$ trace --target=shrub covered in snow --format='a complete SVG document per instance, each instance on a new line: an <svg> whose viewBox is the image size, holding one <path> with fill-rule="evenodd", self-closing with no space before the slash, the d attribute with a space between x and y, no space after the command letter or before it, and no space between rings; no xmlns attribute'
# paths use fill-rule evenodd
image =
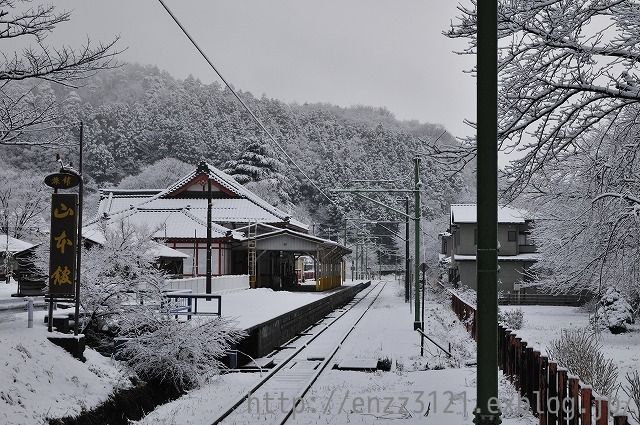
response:
<svg viewBox="0 0 640 425"><path fill-rule="evenodd" d="M627 373L626 375L627 385L623 386L623 390L629 399L628 412L633 419L638 423L640 423L640 375L638 371L634 371L633 373Z"/></svg>
<svg viewBox="0 0 640 425"><path fill-rule="evenodd" d="M616 387L618 369L612 360L605 358L594 332L587 327L575 329L563 329L560 338L552 341L551 345L546 348L551 359L555 361L560 365L568 369L571 373L579 376L581 380L591 385L600 394L604 396L610 396Z"/></svg>
<svg viewBox="0 0 640 425"><path fill-rule="evenodd" d="M614 334L625 332L628 330L627 325L634 322L633 314L633 310L631 306L623 296L615 288L609 287L598 303L594 315L590 317L591 324L598 329L609 329Z"/></svg>
<svg viewBox="0 0 640 425"><path fill-rule="evenodd" d="M220 359L233 343L239 342L245 335L244 331L235 327L228 319L218 317L212 318L197 318L183 322L176 321L172 317L147 314L143 320L139 317L137 323L128 323L127 327L121 329L121 335L129 338L120 353L129 367L143 379L160 382L174 386L179 392L199 387L225 368Z"/></svg>
<svg viewBox="0 0 640 425"><path fill-rule="evenodd" d="M499 310L498 315L498 320L510 329L517 330L521 329L523 324L523 316L524 314L522 309L518 308L519 309L503 312Z"/></svg>

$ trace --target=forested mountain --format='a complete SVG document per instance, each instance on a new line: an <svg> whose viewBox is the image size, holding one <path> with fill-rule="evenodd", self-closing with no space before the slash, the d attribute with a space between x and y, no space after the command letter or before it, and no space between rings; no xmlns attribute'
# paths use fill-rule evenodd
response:
<svg viewBox="0 0 640 425"><path fill-rule="evenodd" d="M84 122L84 170L89 179L89 190L95 191L97 187L116 186L125 178L139 173L162 158L174 158L193 165L203 159L218 167L239 175L246 181L247 153L262 145L266 149L258 149L270 174L264 177L276 188L257 188L282 208L297 208L295 212L304 215L301 209L309 211L308 219L323 226L340 227L343 217L361 215L370 219L398 219L393 214L366 201L344 194L330 194L332 188L365 187L353 180L386 179L394 183L368 183L375 187L413 188L413 157L444 132L443 126L409 121L398 121L388 110L363 106L344 108L326 104L288 104L263 96L259 98L247 92L238 93L275 137L279 146L274 145L227 89L216 83L204 84L192 77L180 81L152 66L128 65L96 74L83 87L72 89L58 85L42 84L35 89L34 98L59 103L64 118L55 130L69 147L63 148L37 147L3 147L5 161L19 169L43 170L42 174L54 169L53 152L61 151L66 160L77 160L78 120ZM449 202L462 200L468 196L464 174L453 174L424 155L420 172L423 183L423 215L430 219L446 212ZM396 200L399 194L381 194L379 199L402 208ZM437 143L456 144L453 137L446 132ZM334 202L329 201L317 188L322 189ZM310 178L304 177L293 162ZM246 169L234 171L240 164Z"/></svg>

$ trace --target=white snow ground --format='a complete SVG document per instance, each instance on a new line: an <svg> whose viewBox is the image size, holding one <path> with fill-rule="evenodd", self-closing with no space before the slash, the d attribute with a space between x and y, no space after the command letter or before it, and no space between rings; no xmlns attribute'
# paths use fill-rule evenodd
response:
<svg viewBox="0 0 640 425"><path fill-rule="evenodd" d="M420 337L413 329L413 312L402 296L402 283L391 282L382 293L374 306L348 338L338 352L335 363L345 359L369 359L390 358L393 362L392 371L371 373L350 371L326 370L298 406L293 422L303 424L382 423L388 424L390 419L402 419L401 424L470 424L473 418L472 412L475 402L475 367L464 366L465 362L475 360L475 344L450 310L449 303L442 294L428 294L425 312L427 333L448 350L449 342L455 359L450 360L429 342L425 342L425 357L420 357ZM211 424L214 413L220 413L242 394L241 388L249 388L251 376L256 383L259 375L227 374L219 380L157 409L138 423L143 424L173 424L178 417L182 425ZM503 412L503 425L538 423L527 411L515 409ZM503 380L500 384L500 395L506 407L508 401L515 406L517 398L511 385ZM270 409L279 409L278 394L274 394ZM265 407L265 400L252 400L252 408Z"/></svg>
<svg viewBox="0 0 640 425"><path fill-rule="evenodd" d="M349 336L336 359L391 358L393 371L374 373L328 370L321 376L298 409L294 421L300 423L387 423L392 418L403 418L402 423L469 424L473 420L472 410L475 404L475 366L464 365L475 359L475 344L450 310L448 299L431 291L427 294L426 315L426 332L455 355L451 361L430 342L425 342L425 357L420 357L420 337L413 330L413 311L403 300L401 282L388 285L373 308L361 322L361 326ZM47 419L76 413L102 403L116 387L129 385L129 381L117 363L90 350L85 350L86 364L74 359L60 348L48 342L43 310L37 310L33 329L27 329L27 312L0 312L0 424L44 424ZM139 424L207 424L259 378L257 373L230 373L219 377L209 384L151 412ZM223 312L243 311L235 315L244 327L263 321L266 307L278 312L283 306L293 308L317 299L320 294L293 294L261 290L227 293L223 299ZM578 308L525 306L525 324L519 334L532 344L542 348L559 335L561 328L585 326L589 316ZM629 334L603 336L604 352L621 366L621 379L626 371L636 370L640 365L639 328L636 324ZM504 407L503 424L536 424L531 414L516 408L518 399L511 384L500 378L500 397ZM0 282L0 299L5 299L16 290ZM237 296L238 307L231 308L232 299Z"/></svg>
<svg viewBox="0 0 640 425"><path fill-rule="evenodd" d="M524 314L523 328L514 332L528 342L528 346L532 346L544 353L552 341L559 338L563 329L575 329L589 326L589 313L580 307L550 306L500 306L501 311L508 311L520 308ZM618 383L626 384L625 374L640 370L640 323L629 325L629 332L615 335L606 330L601 332L599 342L602 347L602 351L606 358L610 359L619 367ZM627 401L623 392L619 391L618 395L625 398L623 402Z"/></svg>

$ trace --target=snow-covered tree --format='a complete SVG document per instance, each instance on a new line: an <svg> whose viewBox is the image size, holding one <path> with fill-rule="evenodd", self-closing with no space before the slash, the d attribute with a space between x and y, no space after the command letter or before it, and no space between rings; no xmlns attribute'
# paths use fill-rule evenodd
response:
<svg viewBox="0 0 640 425"><path fill-rule="evenodd" d="M0 232L16 238L27 238L37 232L44 224L49 211L48 192L42 182L42 176L27 170L18 170L4 163L0 168Z"/></svg>
<svg viewBox="0 0 640 425"><path fill-rule="evenodd" d="M640 40L637 29L640 24L640 8L635 0L500 0L498 10L499 61L498 66L498 143L504 151L519 150L522 156L505 169L507 180L502 197L512 201L525 192L529 208L536 213L535 239L542 254L536 268L539 278L556 290L588 290L601 296L607 287L614 286L638 299L638 283L635 257L640 253L638 218L640 211L638 179L638 116L640 96ZM469 47L462 53L475 54L477 45L477 1L472 0L472 7L459 7L462 15L446 34L449 38L469 38Z"/></svg>
<svg viewBox="0 0 640 425"><path fill-rule="evenodd" d="M533 235L541 255L537 264L531 269L537 273L537 278L553 290L573 292L587 290L596 295L603 295L608 287L615 287L636 303L640 297L640 268L635 260L640 253L640 168L637 139L640 130L631 111L638 108L630 108L608 128L576 141L575 148L548 160L545 169L532 176L524 197L529 205L535 205L536 222Z"/></svg>
<svg viewBox="0 0 640 425"><path fill-rule="evenodd" d="M113 57L118 53L112 49L116 41L91 47L89 41L81 48L75 49L68 46L51 47L45 43L46 36L55 30L56 26L70 20L71 12L57 12L54 4L30 6L30 0L0 0L0 21L2 25L0 32L0 42L6 42L24 41L25 47L21 50L4 49L0 65L0 144L32 144L51 143L51 139L44 140L32 137L30 132L34 130L54 127L59 115L57 105L52 101L39 101L33 95L33 90L46 81L68 86L72 85L101 69L111 67Z"/></svg>
<svg viewBox="0 0 640 425"><path fill-rule="evenodd" d="M229 174L237 181L247 186L247 188L275 205L291 209L291 201L290 194L294 185L281 173L285 166L276 156L272 149L265 142L255 141L251 141L238 159L228 161L224 171Z"/></svg>
<svg viewBox="0 0 640 425"><path fill-rule="evenodd" d="M508 171L513 178L507 194L511 196L518 194L536 172L543 169L548 160L573 149L585 134L607 120L614 120L619 114L640 102L640 37L638 31L640 24L640 11L636 0L500 0L498 5L499 71L498 116L499 144L503 150L520 150L524 156L512 164ZM472 7L458 7L462 15L446 34L449 38L469 38L469 47L463 53L475 54L477 43L477 0L472 0Z"/></svg>
<svg viewBox="0 0 640 425"><path fill-rule="evenodd" d="M120 352L130 368L145 380L154 380L174 386L178 391L184 391L198 387L207 382L226 367L220 360L230 348L232 344L239 342L245 335L244 331L235 327L235 322L221 317L194 318L188 321L180 322L167 314L162 315L146 310L133 321L130 315L120 322L120 336L129 338Z"/></svg>
<svg viewBox="0 0 640 425"><path fill-rule="evenodd" d="M188 321L184 323L178 322L169 311L174 307L164 294L166 287L164 274L154 266L156 242L151 239L152 229L129 225L126 220L108 225L103 225L94 229L104 236L102 243L87 249L83 248L80 303L84 316L81 327L90 345L106 354L112 354L114 336L128 339L121 353L127 365L144 379L154 379L174 386L179 390L186 390L198 386L220 371L223 366L219 360L232 343L239 341L244 335L243 331L236 328L233 321L222 318L209 318ZM44 271L48 265L48 248L42 243L36 265Z"/></svg>
<svg viewBox="0 0 640 425"><path fill-rule="evenodd" d="M164 158L142 169L140 173L136 175L125 177L120 183L118 187L124 189L135 189L150 188L160 189L165 188L193 170L194 166L173 158Z"/></svg>

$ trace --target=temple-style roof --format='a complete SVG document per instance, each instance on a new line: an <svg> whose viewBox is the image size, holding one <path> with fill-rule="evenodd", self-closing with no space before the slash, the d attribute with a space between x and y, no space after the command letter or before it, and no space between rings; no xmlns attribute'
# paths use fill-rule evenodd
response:
<svg viewBox="0 0 640 425"><path fill-rule="evenodd" d="M297 231L308 232L308 226L301 222L292 218L285 212L272 205L244 187L229 175L207 163L201 162L196 169L163 190L157 189L123 190L119 189L100 189L101 197L97 218L112 220L129 211L135 211L136 215L141 214L156 223L162 222L174 228L166 237L194 237L194 230L199 233L196 224L201 222L206 230L207 208L207 177L212 181L212 222L217 223L226 230L250 223L266 223L278 227L291 228ZM191 219L194 223L190 223L186 218Z"/></svg>

